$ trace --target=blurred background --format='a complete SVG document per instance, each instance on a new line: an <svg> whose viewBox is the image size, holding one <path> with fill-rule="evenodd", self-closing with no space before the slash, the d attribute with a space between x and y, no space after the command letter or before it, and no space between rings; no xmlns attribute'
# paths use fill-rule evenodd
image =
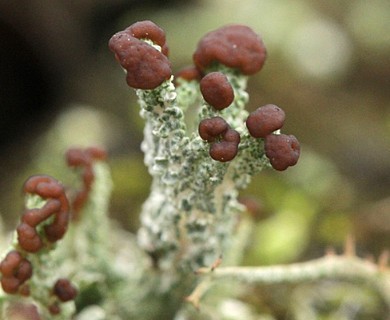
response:
<svg viewBox="0 0 390 320"><path fill-rule="evenodd" d="M139 146L142 139L142 125L134 92L126 86L124 74L106 46L112 34L139 20L151 19L166 31L174 71L192 63L192 54L199 39L207 32L229 23L247 24L262 36L268 51L268 59L262 71L249 80L250 110L268 103L278 104L286 111L287 117L284 132L296 135L302 144L302 155L299 164L283 173L266 170L255 178L249 189L243 192L243 196L258 201L258 217L253 244L248 250L246 264L282 263L318 257L330 246L340 249L349 233L356 237L359 255L376 257L390 245L390 4L387 0L298 0L294 1L284 0L88 0L74 1L0 0L0 212L7 228L13 228L24 205L20 189L24 180L31 174L48 173L67 181L71 179L64 167L62 155L68 146L100 144L108 147L115 186L111 215L127 229L134 231L138 225L137 215L143 200L148 194L150 179L143 164Z"/></svg>

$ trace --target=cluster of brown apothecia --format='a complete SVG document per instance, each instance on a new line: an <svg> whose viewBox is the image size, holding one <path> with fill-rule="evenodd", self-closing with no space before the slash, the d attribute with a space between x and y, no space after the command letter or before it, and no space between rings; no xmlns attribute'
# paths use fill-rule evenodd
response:
<svg viewBox="0 0 390 320"><path fill-rule="evenodd" d="M33 275L33 266L28 258L28 254L35 254L46 248L50 248L50 245L63 238L68 228L69 222L72 216L77 216L88 198L94 178L92 166L95 160L102 160L106 159L106 153L103 149L95 147L85 148L86 149L74 148L69 149L66 154L67 163L71 167L81 167L83 187L78 191L69 190L71 194L66 194L65 187L58 181L49 175L36 175L29 178L22 187L25 194L38 196L45 201L43 207L27 208L21 217L21 221L16 229L18 242L14 250L10 251L0 263L1 283L4 292L11 294L18 294L29 297L30 293L28 281ZM60 279L53 285L52 295L58 298L48 308L53 315L60 312L59 302L64 302L74 299L78 292L68 279Z"/></svg>
<svg viewBox="0 0 390 320"><path fill-rule="evenodd" d="M246 121L246 125L251 136L255 138L263 138L265 141L265 152L267 157L268 157L273 168L277 170L282 171L296 164L299 158L300 152L300 146L296 137L292 135L280 134L274 134L274 132L282 128L285 118L285 113L281 108L275 105L270 104L261 107L257 109L249 115Z"/></svg>
<svg viewBox="0 0 390 320"><path fill-rule="evenodd" d="M116 59L127 72L127 82L130 87L137 89L154 89L170 78L172 74L171 65L167 57L168 53L165 33L159 26L148 20L134 23L124 30L113 35L109 41L109 48L114 54ZM240 25L230 25L209 33L199 42L198 47L193 57L196 68L189 68L176 75L188 80L203 78L208 68L218 62L231 68L238 69L242 74L249 75L256 73L262 68L266 55L266 50L259 36L248 27ZM223 74L219 74L203 80L207 88L207 81L216 82L220 79L229 87ZM160 46L162 51L155 48L152 44ZM215 76L220 78L212 80ZM151 41L146 42L141 40Z"/></svg>
<svg viewBox="0 0 390 320"><path fill-rule="evenodd" d="M0 270L2 274L1 284L4 292L11 294L15 294L17 293L23 296L29 296L30 294L29 286L25 282L30 279L33 273L33 269L31 263L27 258L23 257L22 253L16 250L11 250L0 264ZM63 278L57 280L53 286L51 294L56 299L52 299L52 303L47 307L52 315L59 314L61 310L59 304L61 302L66 302L74 299L77 295L77 290L68 279ZM37 312L33 310L30 312Z"/></svg>
<svg viewBox="0 0 390 320"><path fill-rule="evenodd" d="M229 107L234 101L235 96L233 87L224 73L219 71L212 71L220 64L239 71L242 75L253 75L262 69L266 58L266 49L260 37L249 27L241 25L228 25L208 33L199 42L193 56L194 66L185 68L178 72L175 76L189 81L195 80L199 81L200 91L205 101L217 112ZM134 24L122 31L115 34L109 41L109 47L121 65L127 72L127 82L130 87L137 89L154 89L170 78L172 73L170 63L167 57L168 50L164 31L151 21L142 21ZM275 134L281 128L284 122L285 115L282 109L273 105L266 105L251 113L246 121L246 125L251 136L265 140L265 152L275 170L284 170L288 167L296 164L300 153L299 141L293 135ZM238 132L230 127L228 123L220 116L201 120L198 130L200 137L210 143L209 155L215 160L225 162L234 159L239 150L240 136ZM153 44L161 46L160 52Z"/></svg>
<svg viewBox="0 0 390 320"><path fill-rule="evenodd" d="M238 146L240 142L240 136L238 132L230 127L226 121L222 117L216 117L205 119L200 122L198 130L200 137L210 143L210 147L209 152L210 156L215 160L223 162L229 161L233 159L237 154L238 150Z"/></svg>
<svg viewBox="0 0 390 320"><path fill-rule="evenodd" d="M24 192L31 195L37 195L41 198L47 200L42 208L27 209L24 213L21 219L21 223L17 226L18 242L20 247L27 252L32 253L38 252L45 246L46 242L53 243L57 241L63 237L67 229L69 220L70 212L69 203L64 188L60 182L50 176L44 175L37 175L29 178L25 183L23 189ZM44 227L43 235L38 232L37 227L49 218L54 215L54 221Z"/></svg>
<svg viewBox="0 0 390 320"><path fill-rule="evenodd" d="M285 117L284 111L280 108L274 105L268 104L257 109L249 115L246 121L246 125L251 136L255 138L262 138L265 142L265 153L274 169L282 171L297 163L300 153L300 146L298 141L294 135L276 134L274 132L280 129L283 125ZM234 159L238 152L238 146L241 140L238 132L230 127L228 123L222 118L218 116L211 118L205 119L200 122L198 130L200 137L210 143L209 155L215 160L225 162Z"/></svg>
<svg viewBox="0 0 390 320"><path fill-rule="evenodd" d="M183 70L182 76L193 79L200 78L200 91L205 101L216 110L222 110L230 106L234 100L234 90L227 77L221 72L211 72L203 75L213 64L218 63L238 70L245 75L251 75L260 71L264 64L266 57L266 50L261 38L248 27L239 25L229 25L211 32L201 39L195 52L193 58L195 66L191 74L188 69ZM274 105L266 105L251 113L246 120L246 125L251 136L265 139L265 152L275 170L284 170L288 167L296 164L299 157L300 149L298 140L293 135L272 134L282 127L285 119L285 114L282 109ZM199 133L202 139L211 142L209 152L212 159L224 162L232 160L237 154L240 141L239 133L230 127L228 123L220 117L201 120L199 127Z"/></svg>
<svg viewBox="0 0 390 320"><path fill-rule="evenodd" d="M32 266L29 260L23 257L23 255L19 251L11 250L2 261L0 265L0 271L2 275L1 280L1 284L4 292L12 294L16 293L20 293L21 295L28 296L29 294L29 287L24 283L31 278L32 274Z"/></svg>

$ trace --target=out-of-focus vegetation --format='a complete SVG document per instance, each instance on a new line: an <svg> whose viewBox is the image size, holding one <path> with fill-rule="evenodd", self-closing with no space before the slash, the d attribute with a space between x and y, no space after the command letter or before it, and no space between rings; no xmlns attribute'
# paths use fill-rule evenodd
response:
<svg viewBox="0 0 390 320"><path fill-rule="evenodd" d="M3 129L2 175L0 212L8 227L14 226L21 205L20 186L27 176L40 172L51 174L66 180L72 177L62 177L62 154L69 145L97 143L106 145L111 153L111 164L115 186L111 215L130 230L137 230L137 213L147 193L150 180L139 150L142 133L142 126L133 92L126 87L124 78L107 48L107 41L112 33L138 20L151 19L167 32L171 58L175 71L191 63L191 56L199 38L208 31L228 23L246 24L261 34L268 49L268 59L264 70L250 80L251 109L269 103L280 105L288 114L285 131L294 133L303 145L299 164L283 173L267 171L259 175L244 194L260 200L262 208L246 258L247 265L283 263L319 257L329 245L339 250L350 233L356 237L358 254L377 256L390 245L390 4L387 0L345 0L337 1L315 0L199 0L182 3L145 1L143 5L136 1L128 5L119 0L113 1L82 1L72 5L64 1L53 1L41 6L33 1L35 19L28 10L19 11L16 4L0 3L1 35L7 42L11 30L26 47L17 47L17 43L6 42L18 55L9 52L2 44L1 82L9 84L9 92L1 91L1 125L5 128L15 117L9 108L12 101L29 106L16 124L24 134L17 136ZM367 307L363 319L378 319L382 304L369 295L359 296L355 289L339 283L326 283L318 293L309 285L295 290L292 298L302 302L301 311L307 307L301 298L311 296L312 303L320 304L320 294L328 302L341 292L356 292L347 299L362 299ZM38 92L50 96L38 110L40 116L35 116L29 102L34 99L34 92L23 98L11 96L25 94L24 88L12 89L23 82L9 63L15 63L27 73L34 68L43 68L50 81L51 92ZM35 61L11 60L10 55L23 56L18 50L28 50L34 53ZM278 289L262 299L283 310L278 304ZM349 307L345 301L336 308ZM263 291L255 293L257 297L265 295ZM323 320L332 317L324 313ZM30 31L35 22L36 32ZM38 17L46 23L39 25ZM61 53L61 49L73 51Z"/></svg>

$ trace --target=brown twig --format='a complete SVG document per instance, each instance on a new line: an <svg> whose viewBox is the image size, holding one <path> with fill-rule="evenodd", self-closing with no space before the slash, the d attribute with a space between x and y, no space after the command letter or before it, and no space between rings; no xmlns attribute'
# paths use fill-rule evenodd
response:
<svg viewBox="0 0 390 320"><path fill-rule="evenodd" d="M87 148L72 148L67 151L66 155L66 159L67 163L70 167L79 168L83 168L82 175L82 179L83 185L81 190L77 191L75 195L71 204L72 210L72 219L76 221L79 217L80 210L82 209L88 199L89 194L91 190L93 182L95 178L93 170L93 165L94 161L99 160L105 160L107 156L106 151L100 148L96 147L91 147Z"/></svg>

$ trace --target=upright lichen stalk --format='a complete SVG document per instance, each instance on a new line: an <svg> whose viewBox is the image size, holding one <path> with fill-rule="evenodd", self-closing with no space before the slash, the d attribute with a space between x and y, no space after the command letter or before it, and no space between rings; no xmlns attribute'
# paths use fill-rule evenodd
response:
<svg viewBox="0 0 390 320"><path fill-rule="evenodd" d="M266 54L261 38L248 27L237 25L228 26L209 33L200 41L194 56L195 66L168 78L166 71L171 67L163 48L167 48L162 29L149 21L136 23L113 36L110 41L110 47L118 61L127 72L127 83L136 90L141 108L141 116L145 119L144 140L141 147L145 155L145 162L153 179L150 195L144 205L141 215L142 226L138 234L140 244L152 257L155 264L162 270L193 270L210 264L225 252L233 231L237 216L244 209L237 200L239 189L246 187L253 175L269 164L265 154L262 139L253 138L248 132L245 122L248 116L245 106L248 101L246 89L248 76L257 72L262 68ZM159 58L149 62L140 52L151 52ZM134 70L139 71L135 77Z"/></svg>
<svg viewBox="0 0 390 320"><path fill-rule="evenodd" d="M147 91L137 91L142 109L142 114L146 121L144 133L145 138L142 144L142 149L145 154L145 161L153 178L151 193L145 204L141 215L142 227L139 233L140 242L147 251L158 255L160 264L166 268L171 268L179 262L180 267L188 267L195 268L209 264L223 253L224 243L231 232L236 215L241 208L237 201L237 182L239 174L233 169L229 169L229 164L215 161L210 158L207 152L207 145L196 132L187 132L183 110L177 104L177 97L173 83L169 80L155 90ZM216 113L205 103L201 108L200 115ZM237 100L246 99L238 94ZM189 83L182 83L181 86L192 85ZM241 87L236 90L243 92ZM245 123L243 118L240 123Z"/></svg>

